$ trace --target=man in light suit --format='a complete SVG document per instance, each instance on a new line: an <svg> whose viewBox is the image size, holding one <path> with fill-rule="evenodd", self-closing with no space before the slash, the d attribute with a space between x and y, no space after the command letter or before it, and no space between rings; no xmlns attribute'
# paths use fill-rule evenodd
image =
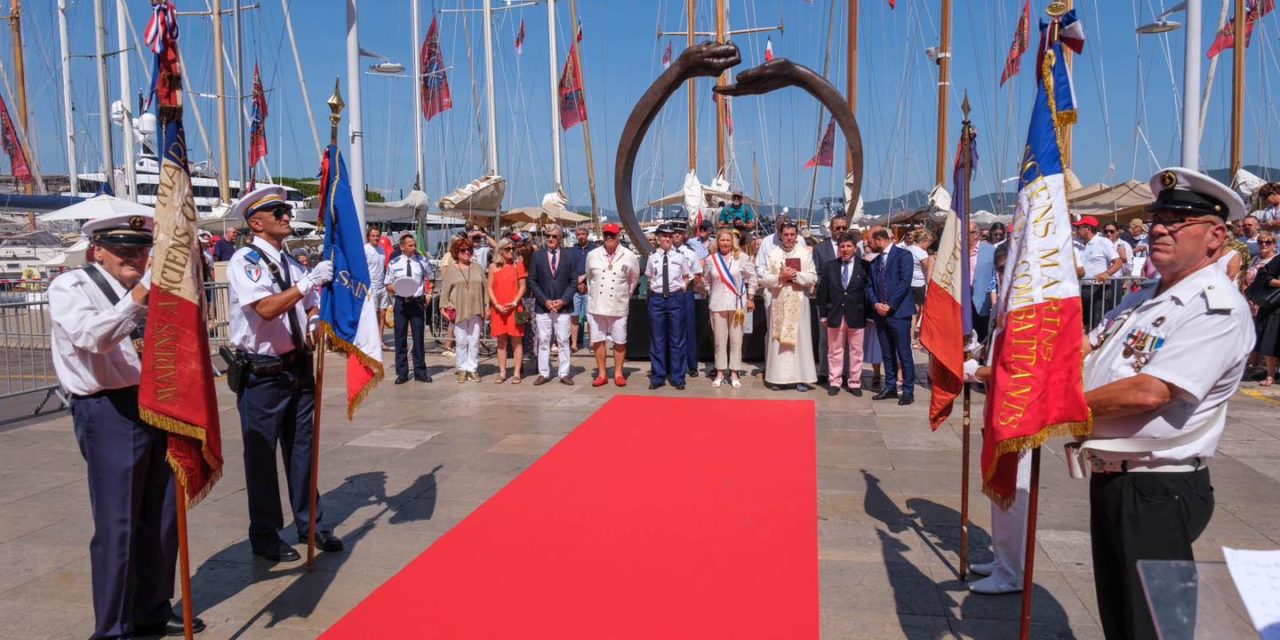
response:
<svg viewBox="0 0 1280 640"><path fill-rule="evenodd" d="M532 258L527 280L529 290L535 298L535 322L537 338L539 375L534 382L535 387L550 382L550 346L553 334L558 344L558 377L561 383L567 385L574 385L570 372L570 344L571 318L573 311L573 297L577 287L579 260L576 249L562 247L563 233L560 227L553 225L546 230L546 247L537 251Z"/></svg>
<svg viewBox="0 0 1280 640"><path fill-rule="evenodd" d="M639 283L640 271L637 256L630 250L620 245L621 228L615 222L603 225L603 244L588 253L585 260L584 275L589 292L587 310L590 333L589 339L597 365L597 374L593 382L593 387L601 387L609 381L606 375L606 343L612 340L614 349L614 384L621 387L627 384L622 370L626 355L627 333L626 329L631 296Z"/></svg>
<svg viewBox="0 0 1280 640"><path fill-rule="evenodd" d="M829 225L829 238L820 242L814 247L813 256L816 271L821 279L826 264L838 259L838 241L848 230L850 225L848 217L843 215L838 215L831 219ZM818 384L824 384L828 382L828 373L827 341L824 336L818 336L817 365ZM820 316L824 312L820 302L817 310Z"/></svg>
<svg viewBox="0 0 1280 640"><path fill-rule="evenodd" d="M885 361L885 387L873 398L877 400L899 398L898 405L910 405L914 399L915 372L911 343L911 319L917 309L911 294L913 259L910 252L895 246L888 230L882 228L872 232L871 247L881 254L871 263L871 283L867 295L880 336L880 341ZM896 387L898 366L903 371L903 388L900 395Z"/></svg>

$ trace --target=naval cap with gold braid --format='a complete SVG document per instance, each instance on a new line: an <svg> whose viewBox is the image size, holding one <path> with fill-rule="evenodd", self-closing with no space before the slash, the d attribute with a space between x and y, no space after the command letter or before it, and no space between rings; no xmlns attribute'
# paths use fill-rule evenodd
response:
<svg viewBox="0 0 1280 640"><path fill-rule="evenodd" d="M247 220L258 212L279 207L291 209L286 197L286 193L283 187L275 185L266 185L247 194L233 207L232 215Z"/></svg>
<svg viewBox="0 0 1280 640"><path fill-rule="evenodd" d="M95 244L105 244L121 246L152 246L154 222L153 214L142 214L132 213L97 218L87 221L81 228L81 233Z"/></svg>
<svg viewBox="0 0 1280 640"><path fill-rule="evenodd" d="M1176 211L1190 216L1203 215L1213 215L1221 217L1225 221L1233 221L1243 218L1246 213L1246 206L1241 197L1226 185L1202 173L1181 167L1170 167L1157 172L1151 179L1149 184L1155 198L1154 202L1146 207L1147 212L1164 211Z"/></svg>

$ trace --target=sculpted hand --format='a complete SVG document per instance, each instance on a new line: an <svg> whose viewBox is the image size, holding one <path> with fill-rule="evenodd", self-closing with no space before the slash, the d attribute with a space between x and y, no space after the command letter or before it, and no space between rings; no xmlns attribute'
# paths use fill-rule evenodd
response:
<svg viewBox="0 0 1280 640"><path fill-rule="evenodd" d="M332 282L334 275L333 263L329 261L322 261L315 266L304 278L300 280L297 286L300 292L305 296L314 288Z"/></svg>
<svg viewBox="0 0 1280 640"><path fill-rule="evenodd" d="M736 75L734 83L721 87L716 87L715 92L721 95L732 96L760 95L784 87L792 85L797 69L795 64L784 58L775 59L753 68L744 71Z"/></svg>
<svg viewBox="0 0 1280 640"><path fill-rule="evenodd" d="M717 43L709 41L697 44L684 50L676 60L672 67L679 67L678 71L682 71L686 74L696 76L713 77L718 76L724 71L741 63L741 57L738 48L733 43Z"/></svg>

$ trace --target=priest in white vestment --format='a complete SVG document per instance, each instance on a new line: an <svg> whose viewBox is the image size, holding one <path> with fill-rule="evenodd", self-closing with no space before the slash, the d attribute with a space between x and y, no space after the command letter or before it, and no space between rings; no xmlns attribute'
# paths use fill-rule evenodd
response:
<svg viewBox="0 0 1280 640"><path fill-rule="evenodd" d="M781 245L770 249L761 282L771 294L772 304L768 310L768 328L766 355L765 384L771 388L781 385L794 385L798 391L809 391L817 381L816 364L813 347L809 300L805 293L816 285L818 278L812 256L812 250L804 243L798 241L798 228L796 223L787 221L778 230Z"/></svg>

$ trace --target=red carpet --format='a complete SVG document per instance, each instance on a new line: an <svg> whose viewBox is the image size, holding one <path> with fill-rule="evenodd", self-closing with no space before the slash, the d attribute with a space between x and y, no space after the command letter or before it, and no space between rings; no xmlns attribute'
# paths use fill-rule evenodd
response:
<svg viewBox="0 0 1280 640"><path fill-rule="evenodd" d="M351 638L769 638L803 639L819 637L819 592L814 404L796 401L684 400L620 396L609 402L561 442L354 609L322 637L331 640ZM447 479L440 496L447 499Z"/></svg>

